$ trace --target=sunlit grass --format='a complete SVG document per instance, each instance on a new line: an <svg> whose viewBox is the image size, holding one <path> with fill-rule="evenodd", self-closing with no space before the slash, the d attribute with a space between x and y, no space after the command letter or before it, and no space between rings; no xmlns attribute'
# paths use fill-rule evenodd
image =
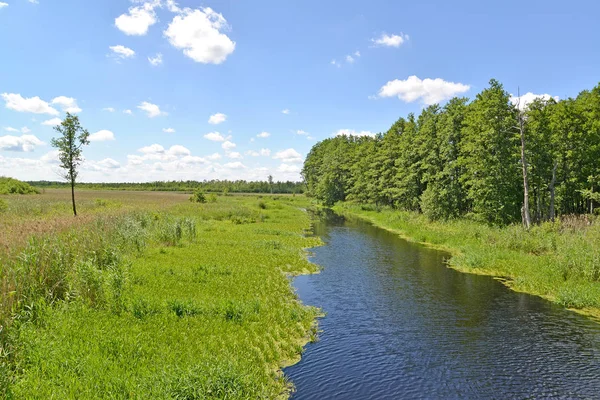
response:
<svg viewBox="0 0 600 400"><path fill-rule="evenodd" d="M3 310L2 355L0 387L15 398L170 398L193 399L216 398L273 398L285 395L289 387L279 368L299 356L304 342L314 335L315 310L300 304L291 288L288 275L315 271L316 267L307 261L304 249L319 244L319 240L301 234L311 225L308 215L300 209L308 204L304 197L219 197L217 201L197 204L175 198L168 205L154 199L134 212L128 205L127 192L106 201L121 203L116 214L97 212L90 222L78 222L58 235L39 232L37 240L24 247L19 257L12 257L2 262L3 295L7 305ZM91 195L89 211L103 207Z"/></svg>

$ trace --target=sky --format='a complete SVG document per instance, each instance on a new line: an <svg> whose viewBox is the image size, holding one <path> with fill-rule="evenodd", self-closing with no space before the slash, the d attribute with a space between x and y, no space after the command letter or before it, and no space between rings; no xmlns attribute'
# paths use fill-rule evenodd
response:
<svg viewBox="0 0 600 400"><path fill-rule="evenodd" d="M49 143L57 134L52 128L70 111L91 134L91 144L85 147L79 180L87 182L135 182L161 180L247 179L264 181L270 174L277 180L299 180L303 159L316 142L340 134L372 135L386 130L400 117L456 96L473 97L495 77L510 94L522 93L521 106L536 96L573 97L600 82L600 31L597 27L600 1L508 0L404 1L374 0L366 1L196 0L0 0L0 175L27 180L61 180L56 151Z"/></svg>

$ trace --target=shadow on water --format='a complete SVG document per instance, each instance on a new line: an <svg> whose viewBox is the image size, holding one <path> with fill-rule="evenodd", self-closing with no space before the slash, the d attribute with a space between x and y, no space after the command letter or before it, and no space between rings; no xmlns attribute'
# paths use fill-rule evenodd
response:
<svg viewBox="0 0 600 400"><path fill-rule="evenodd" d="M505 398L600 398L600 325L537 297L511 291L490 277L465 274L444 267L445 253L409 243L391 233L359 220L345 219L327 211L314 226L314 232L326 242L325 246L312 249L311 261L323 266L322 274L300 276L293 282L303 303L321 307L327 314L320 322L319 342L308 345L301 362L284 370L296 387L293 399Z"/></svg>

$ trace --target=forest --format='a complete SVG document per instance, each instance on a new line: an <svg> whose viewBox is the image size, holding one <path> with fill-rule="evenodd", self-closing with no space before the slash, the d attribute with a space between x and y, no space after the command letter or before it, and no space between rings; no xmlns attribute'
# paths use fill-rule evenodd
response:
<svg viewBox="0 0 600 400"><path fill-rule="evenodd" d="M302 173L308 193L329 206L339 201L352 201L423 213L431 220L443 220L459 217L465 217L495 225L504 225L521 221L533 224L554 219L557 215L593 213L600 200L600 84L590 90L581 91L576 97L557 100L539 98L528 104L515 104L501 83L492 79L487 87L471 101L466 98L453 98L442 106L437 104L426 107L418 116L411 114L396 121L389 130L374 136L338 136L319 142L312 148L305 161Z"/></svg>

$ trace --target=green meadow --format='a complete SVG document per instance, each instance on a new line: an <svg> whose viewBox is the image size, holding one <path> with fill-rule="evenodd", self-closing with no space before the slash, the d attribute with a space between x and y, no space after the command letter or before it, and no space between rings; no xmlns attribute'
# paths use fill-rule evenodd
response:
<svg viewBox="0 0 600 400"><path fill-rule="evenodd" d="M69 216L69 191L47 190L42 194L30 196L4 196L0 227L4 233L0 239L1 325L0 391L5 398L73 399L78 398L135 399L250 399L287 397L292 387L283 376L280 368L298 360L304 344L316 336L315 319L319 310L301 305L290 284L290 275L315 272L318 268L307 261L305 249L321 244L319 239L304 235L310 228L310 219L304 209L309 203L303 196L208 196L206 203L191 203L184 194L86 191L79 192L80 217Z"/></svg>

